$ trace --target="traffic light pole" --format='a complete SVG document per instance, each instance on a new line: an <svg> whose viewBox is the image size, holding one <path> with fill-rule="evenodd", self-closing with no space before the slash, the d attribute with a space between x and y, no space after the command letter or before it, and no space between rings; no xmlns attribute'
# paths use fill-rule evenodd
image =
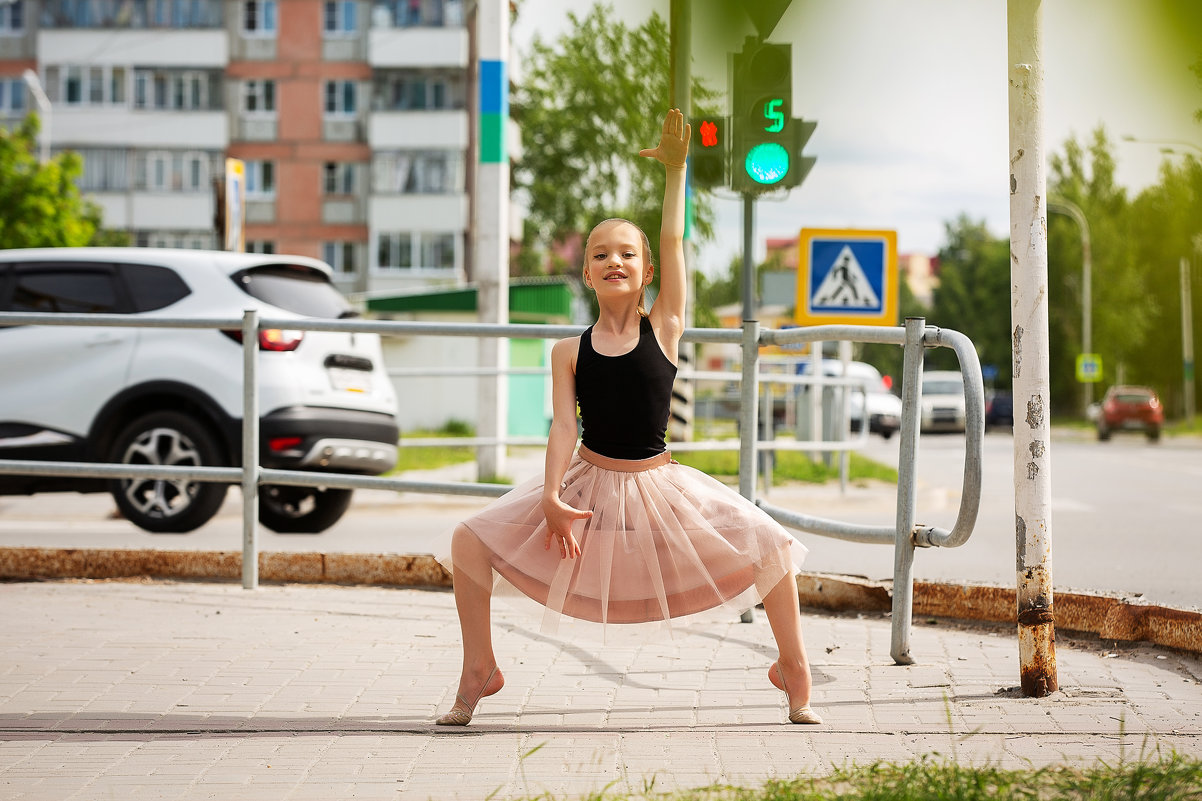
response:
<svg viewBox="0 0 1202 801"><path fill-rule="evenodd" d="M691 13L688 0L670 0L671 105L684 113L687 120L692 114L691 85ZM680 441L692 440L693 398L693 386L691 381L678 381L672 400L672 413L670 417L670 439ZM686 209L687 219L683 244L685 276L689 300L685 309L685 328L692 327L694 322L695 254L692 237L693 186L686 186ZM689 369L693 365L694 345L682 342L678 347L678 360L682 368ZM696 152L698 138L696 121L692 121L694 141L692 149Z"/></svg>
<svg viewBox="0 0 1202 801"><path fill-rule="evenodd" d="M743 247L742 270L743 324L741 399L740 408L740 445L739 474L740 494L754 503L756 491L756 452L755 443L758 438L758 337L759 329L756 313L754 264L752 250L754 235L754 196L745 192L742 196L743 202Z"/></svg>

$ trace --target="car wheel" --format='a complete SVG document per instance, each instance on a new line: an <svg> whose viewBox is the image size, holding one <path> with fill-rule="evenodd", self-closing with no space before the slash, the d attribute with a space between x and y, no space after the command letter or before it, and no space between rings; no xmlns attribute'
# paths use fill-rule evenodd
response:
<svg viewBox="0 0 1202 801"><path fill-rule="evenodd" d="M1097 436L1099 441L1109 441L1111 434L1108 428L1103 425L1099 424L1097 428Z"/></svg>
<svg viewBox="0 0 1202 801"><path fill-rule="evenodd" d="M146 478L113 480L109 482L110 492L124 517L144 530L159 533L185 533L200 527L214 516L224 500L228 487L222 483ZM215 466L219 464L220 450L215 437L203 424L179 412L163 411L142 416L126 427L116 439L109 455L109 462L131 465L177 466Z"/></svg>
<svg viewBox="0 0 1202 801"><path fill-rule="evenodd" d="M1147 430L1146 434L1149 442L1159 442L1162 430L1158 427L1152 427Z"/></svg>
<svg viewBox="0 0 1202 801"><path fill-rule="evenodd" d="M259 522L276 533L320 533L336 523L348 509L353 495L353 490L275 485L266 485L261 488L259 503Z"/></svg>

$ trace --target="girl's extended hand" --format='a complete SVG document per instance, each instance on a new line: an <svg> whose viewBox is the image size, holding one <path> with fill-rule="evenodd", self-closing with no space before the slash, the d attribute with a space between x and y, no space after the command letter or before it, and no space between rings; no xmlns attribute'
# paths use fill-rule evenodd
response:
<svg viewBox="0 0 1202 801"><path fill-rule="evenodd" d="M681 168L685 166L691 134L691 126L685 123L683 113L678 109L670 109L665 116L660 141L657 147L640 151L639 156L655 158L668 167Z"/></svg>
<svg viewBox="0 0 1202 801"><path fill-rule="evenodd" d="M575 520L592 518L592 511L577 509L564 503L557 498L544 497L543 508L547 523L547 532L544 549L550 550L553 541L558 541L562 558L575 558L581 551L579 544L572 532L572 525Z"/></svg>

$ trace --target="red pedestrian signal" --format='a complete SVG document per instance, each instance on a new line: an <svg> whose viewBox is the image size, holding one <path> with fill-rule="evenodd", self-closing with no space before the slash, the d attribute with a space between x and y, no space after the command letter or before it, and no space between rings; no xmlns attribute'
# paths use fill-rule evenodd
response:
<svg viewBox="0 0 1202 801"><path fill-rule="evenodd" d="M717 117L700 117L695 122L696 128L700 135L700 147L694 147L689 157L691 183L694 188L710 188L727 186L727 166L729 147L727 140L727 124L725 119Z"/></svg>

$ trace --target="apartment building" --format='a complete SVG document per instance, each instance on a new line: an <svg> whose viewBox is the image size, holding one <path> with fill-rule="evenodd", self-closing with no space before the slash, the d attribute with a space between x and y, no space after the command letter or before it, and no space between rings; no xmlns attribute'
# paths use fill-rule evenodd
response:
<svg viewBox="0 0 1202 801"><path fill-rule="evenodd" d="M461 0L0 0L0 125L10 125L34 106L22 74L33 69L51 103L51 150L75 149L84 159L81 189L102 206L107 227L129 231L138 246L215 247L212 179L222 174L225 157L241 158L247 166L246 241L248 250L296 253L324 259L336 269L340 287L349 292L395 292L464 281L468 259L471 74L470 36Z"/></svg>

